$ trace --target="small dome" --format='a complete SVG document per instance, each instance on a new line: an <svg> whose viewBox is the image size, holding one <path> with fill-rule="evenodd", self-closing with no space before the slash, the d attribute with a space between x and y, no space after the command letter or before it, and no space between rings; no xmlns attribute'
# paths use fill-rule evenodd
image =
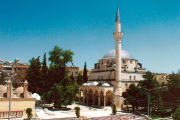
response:
<svg viewBox="0 0 180 120"><path fill-rule="evenodd" d="M114 58L116 57L115 50L112 50L110 51L103 56L103 59ZM132 55L127 52L128 51L121 50L121 58L124 58L133 59Z"/></svg>
<svg viewBox="0 0 180 120"><path fill-rule="evenodd" d="M98 84L98 82L94 81L96 82L92 82L91 85L92 86L97 86Z"/></svg>
<svg viewBox="0 0 180 120"><path fill-rule="evenodd" d="M86 83L81 84L84 86L88 84Z"/></svg>
<svg viewBox="0 0 180 120"><path fill-rule="evenodd" d="M40 94L34 93L33 93L31 97L36 98L36 100L40 100L42 98L38 95Z"/></svg>
<svg viewBox="0 0 180 120"><path fill-rule="evenodd" d="M102 86L102 83L100 83L96 86Z"/></svg>
<svg viewBox="0 0 180 120"><path fill-rule="evenodd" d="M102 86L111 86L107 83L103 83Z"/></svg>
<svg viewBox="0 0 180 120"><path fill-rule="evenodd" d="M87 83L88 86L92 84L91 83Z"/></svg>
<svg viewBox="0 0 180 120"><path fill-rule="evenodd" d="M7 91L7 86L0 85L0 93L6 93Z"/></svg>
<svg viewBox="0 0 180 120"><path fill-rule="evenodd" d="M24 88L23 87L19 87L14 90L16 94L17 93L23 93Z"/></svg>

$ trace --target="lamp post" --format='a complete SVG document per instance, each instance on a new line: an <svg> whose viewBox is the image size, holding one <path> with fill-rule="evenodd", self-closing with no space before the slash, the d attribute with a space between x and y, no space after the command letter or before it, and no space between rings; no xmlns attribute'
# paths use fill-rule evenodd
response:
<svg viewBox="0 0 180 120"><path fill-rule="evenodd" d="M9 103L9 109L8 120L10 120L11 112L11 98L12 84L12 80L14 79L13 75L14 77L13 70L13 65L19 61L20 60L16 58L14 63L12 63L12 78L10 79L11 85L10 86L10 90Z"/></svg>
<svg viewBox="0 0 180 120"><path fill-rule="evenodd" d="M149 114L150 110L149 112L150 102L150 92L157 89L160 89L161 87L156 88L152 89L141 88L140 85L138 88L144 89L144 90L148 91L148 120L149 120L149 116L150 118Z"/></svg>

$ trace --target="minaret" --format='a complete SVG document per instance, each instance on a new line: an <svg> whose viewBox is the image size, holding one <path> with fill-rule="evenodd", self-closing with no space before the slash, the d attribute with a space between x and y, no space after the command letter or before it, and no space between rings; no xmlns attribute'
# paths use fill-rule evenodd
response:
<svg viewBox="0 0 180 120"><path fill-rule="evenodd" d="M115 83L116 90L121 87L121 41L123 34L121 31L121 25L119 12L119 8L117 8L116 21L115 19L116 28L116 32L112 33L114 34L115 41L116 51L116 85Z"/></svg>
<svg viewBox="0 0 180 120"><path fill-rule="evenodd" d="M121 25L119 12L119 8L117 6L117 11L115 23L116 27L116 31L113 33L115 41L116 51L116 68L115 72L116 76L114 77L116 77L115 82L113 93L115 96L114 102L119 110L121 110L123 102L122 99L122 95L121 80L121 41L123 34L121 31Z"/></svg>

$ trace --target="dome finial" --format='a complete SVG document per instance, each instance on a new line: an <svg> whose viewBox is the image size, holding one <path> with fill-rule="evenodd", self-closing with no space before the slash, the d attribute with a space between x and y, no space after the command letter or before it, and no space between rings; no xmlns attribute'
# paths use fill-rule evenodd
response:
<svg viewBox="0 0 180 120"><path fill-rule="evenodd" d="M119 11L119 5L117 5L117 11L116 18L115 22L120 22L120 18Z"/></svg>

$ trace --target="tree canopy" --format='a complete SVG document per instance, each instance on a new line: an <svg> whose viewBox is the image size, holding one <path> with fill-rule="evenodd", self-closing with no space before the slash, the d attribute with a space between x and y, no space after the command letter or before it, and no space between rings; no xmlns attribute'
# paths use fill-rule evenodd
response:
<svg viewBox="0 0 180 120"><path fill-rule="evenodd" d="M43 61L44 62L40 63L39 56L37 59L33 58L30 61L30 66L28 70L27 69L27 74L26 79L28 80L29 86L29 91L34 93L35 92L36 92L41 95L42 99L46 102L50 102L51 103L53 102L55 107L61 108L61 105L66 105L70 104L74 101L76 97L76 93L78 93L79 89L79 88L78 84L75 84L74 79L72 76L68 75L68 71L66 67L67 63L72 63L74 54L72 51L68 50L62 50L64 49L57 47L59 46L55 46L49 53L50 56L48 60L50 61L50 65L49 69L47 68L46 57L46 52L44 55Z"/></svg>

